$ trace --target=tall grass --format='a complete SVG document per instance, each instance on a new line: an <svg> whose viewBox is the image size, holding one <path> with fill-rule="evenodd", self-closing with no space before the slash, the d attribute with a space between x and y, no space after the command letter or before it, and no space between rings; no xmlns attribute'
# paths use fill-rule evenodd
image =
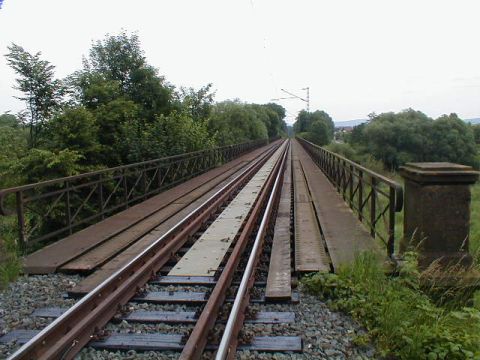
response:
<svg viewBox="0 0 480 360"><path fill-rule="evenodd" d="M471 187L472 194L471 203L471 213L470 236L470 250L476 259L478 264L480 261L480 182Z"/></svg>
<svg viewBox="0 0 480 360"><path fill-rule="evenodd" d="M428 295L421 290L421 275L416 268L416 256L408 253L406 264L402 269L398 277L393 278L386 275L377 258L373 254L366 253L358 255L353 264L342 269L336 274L319 273L302 281L308 290L319 295L323 299L334 309L343 311L351 315L367 328L370 339L375 342L381 356L393 356L400 359L480 359L480 311L471 307L451 309L437 305Z"/></svg>
<svg viewBox="0 0 480 360"><path fill-rule="evenodd" d="M0 289L4 288L9 283L17 278L22 269L20 259L19 260L20 250L17 245L16 222L16 218L11 216L9 217L0 217Z"/></svg>

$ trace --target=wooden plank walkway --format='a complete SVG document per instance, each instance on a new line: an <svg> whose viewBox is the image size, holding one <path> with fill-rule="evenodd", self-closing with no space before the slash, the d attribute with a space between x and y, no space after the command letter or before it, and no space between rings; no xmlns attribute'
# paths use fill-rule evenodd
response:
<svg viewBox="0 0 480 360"><path fill-rule="evenodd" d="M200 237L184 256L178 262L168 275L171 276L214 276L224 257L240 230L242 225L253 207L258 196L267 179L272 171L284 148L284 145L276 151L230 203L226 208Z"/></svg>
<svg viewBox="0 0 480 360"><path fill-rule="evenodd" d="M24 272L32 274L43 274L55 272L58 268L75 259L114 237L120 237L122 244L128 245L157 226L159 221L165 220L181 207L177 205L173 205L174 210L161 210L188 194L195 196L215 186L224 178L250 162L273 144L255 150L217 168L210 170L171 189L165 191L141 203L131 207L104 220L41 249L24 258ZM99 259L95 258L92 262L101 263L106 256L111 256L112 252L119 251L106 247L104 256ZM195 192L201 185L206 185L203 189ZM149 220L145 218L156 215ZM81 262L81 270L85 262ZM74 270L68 267L64 270ZM87 271L92 268L87 266ZM222 176L226 172L230 173Z"/></svg>
<svg viewBox="0 0 480 360"><path fill-rule="evenodd" d="M293 140L294 150L301 162L310 192L312 201L318 217L334 270L337 271L342 265L352 263L356 254L362 251L372 251L381 254L381 248L377 241L373 239L338 193L335 188L303 148L298 141Z"/></svg>
<svg viewBox="0 0 480 360"><path fill-rule="evenodd" d="M290 148L287 160L278 209L274 229L274 233L265 295L268 300L290 299L292 294L291 281L291 213L292 179L291 174L292 170L291 165L291 148Z"/></svg>
<svg viewBox="0 0 480 360"><path fill-rule="evenodd" d="M299 272L313 272L315 271L330 272L330 262L325 247L308 186L305 177L302 164L305 160L303 156L299 151L300 144L296 141L292 141L292 151L294 191L294 215L295 237L295 270Z"/></svg>
<svg viewBox="0 0 480 360"><path fill-rule="evenodd" d="M220 183L214 188L180 211L169 219L141 238L136 242L111 259L101 266L93 273L84 279L68 292L70 295L75 296L82 295L90 291L99 284L106 279L122 266L126 264L145 248L151 244L168 231L186 216L214 194L219 189L230 181L236 175L232 175Z"/></svg>

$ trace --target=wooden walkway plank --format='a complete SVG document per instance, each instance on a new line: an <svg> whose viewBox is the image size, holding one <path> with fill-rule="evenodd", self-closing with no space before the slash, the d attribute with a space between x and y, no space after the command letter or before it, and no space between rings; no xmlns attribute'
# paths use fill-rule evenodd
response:
<svg viewBox="0 0 480 360"><path fill-rule="evenodd" d="M291 150L290 148L287 160L280 198L279 206L275 223L273 241L268 273L266 291L265 295L268 300L273 299L290 299L292 294L291 283L291 231L290 227L291 217Z"/></svg>
<svg viewBox="0 0 480 360"><path fill-rule="evenodd" d="M211 196L222 186L227 183L230 179L226 179L215 188L208 192L196 201L186 207L172 217L161 224L149 233L102 265L93 273L85 278L68 292L71 296L82 295L89 292L121 267L126 264L145 248L147 247L170 230L174 226L192 211L194 210Z"/></svg>
<svg viewBox="0 0 480 360"><path fill-rule="evenodd" d="M169 276L214 276L217 271L227 252L240 230L243 223L259 195L260 191L274 167L284 148L283 145L271 156L247 184L229 204L195 243L186 254L182 257L169 274Z"/></svg>
<svg viewBox="0 0 480 360"><path fill-rule="evenodd" d="M155 213L123 232L109 239L90 251L60 267L60 271L67 272L87 272L92 270L103 264L108 260L148 233L192 202L197 199L242 168L244 164L240 164L202 185L171 203L166 207Z"/></svg>
<svg viewBox="0 0 480 360"><path fill-rule="evenodd" d="M114 273L120 267L127 263L146 247L163 235L192 211L194 210L213 195L217 191L237 175L233 174L231 176L220 183L214 188L167 220L158 226L149 233L96 269L97 270L85 278L73 288L68 291L68 295L75 297L81 296L90 291ZM163 274L166 272L162 270ZM170 268L168 272L172 270Z"/></svg>
<svg viewBox="0 0 480 360"><path fill-rule="evenodd" d="M213 181L223 173L245 165L253 160L273 144L255 150L219 167L213 169L144 201L110 217L43 248L31 254L24 258L24 273L43 274L55 272L57 268L78 257L107 240L119 234L175 201L198 188L200 184Z"/></svg>
<svg viewBox="0 0 480 360"><path fill-rule="evenodd" d="M355 255L362 251L371 251L381 254L381 248L377 241L373 239L338 193L335 188L321 170L314 162L298 141L294 140L299 157L301 157L306 179L310 189L312 200L316 210L332 263L334 270L337 271L342 265L354 262Z"/></svg>
<svg viewBox="0 0 480 360"><path fill-rule="evenodd" d="M299 145L297 141L292 141L292 145L294 196L294 217L295 239L295 270L301 272L311 272L315 271L330 272L330 261L325 249L320 228L317 219L307 182L306 182L302 165L304 160L299 151Z"/></svg>

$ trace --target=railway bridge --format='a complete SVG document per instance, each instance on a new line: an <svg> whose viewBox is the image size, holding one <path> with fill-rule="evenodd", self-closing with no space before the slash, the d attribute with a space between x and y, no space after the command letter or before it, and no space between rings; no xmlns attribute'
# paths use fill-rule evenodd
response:
<svg viewBox="0 0 480 360"><path fill-rule="evenodd" d="M403 187L396 182L300 138L258 141L155 160L0 191L0 211L2 215L16 217L20 242L25 250L24 271L28 274L81 274L81 279L64 297L75 300L71 307L35 309L34 315L52 320L43 330L15 330L1 337L0 342L15 342L19 347L10 359L72 359L83 347L144 351L175 351L181 359L234 358L238 348L265 352L303 352L302 337L297 335L247 336L241 331L245 324L281 324L295 321L295 314L288 311L251 311L251 305L262 303L290 304L299 302L296 280L305 273L335 271L352 261L359 252L368 251L378 254L379 261L391 261L399 251L400 241L396 215L403 207ZM191 324L188 333L116 333L101 331L110 323L118 320L138 324ZM138 304L169 304L159 310L140 310ZM477 175L462 168L472 182Z"/></svg>

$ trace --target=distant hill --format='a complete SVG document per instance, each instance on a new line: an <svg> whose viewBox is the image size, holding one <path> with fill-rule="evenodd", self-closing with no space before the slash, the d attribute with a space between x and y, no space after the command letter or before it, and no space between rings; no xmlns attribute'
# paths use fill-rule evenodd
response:
<svg viewBox="0 0 480 360"><path fill-rule="evenodd" d="M338 122L336 121L334 122L335 126L340 128L343 127L351 127L359 125L367 121L369 119L354 119L356 120L342 121Z"/></svg>
<svg viewBox="0 0 480 360"><path fill-rule="evenodd" d="M470 119L466 119L463 121L473 124L480 124L480 118L474 118Z"/></svg>

